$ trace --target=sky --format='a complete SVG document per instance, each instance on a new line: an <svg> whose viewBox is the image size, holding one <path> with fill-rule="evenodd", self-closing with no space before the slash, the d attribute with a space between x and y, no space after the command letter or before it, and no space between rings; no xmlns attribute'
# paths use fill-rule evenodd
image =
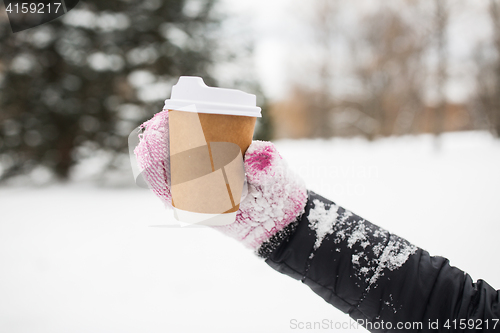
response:
<svg viewBox="0 0 500 333"><path fill-rule="evenodd" d="M266 96L273 100L286 99L290 81L298 78L307 82L309 76L308 67L315 64L315 51L306 25L311 4L318 0L305 1L293 0L219 0L219 10L227 19L225 25L226 45L237 50L242 47L241 42L250 36L254 41L253 67L243 63L221 67L217 74L220 78L220 82L230 82L224 79L224 75L254 75L260 83ZM491 40L491 26L487 11L488 1L458 0L451 2L453 14L449 27L449 69L450 79L447 89L448 99L458 102L466 100L474 88L475 67L471 60L478 42ZM341 26L356 27L356 22L362 14L380 7L381 0L356 0L347 2L331 1L341 5ZM335 47L335 59L334 70L337 75L335 79L335 90L341 93L351 86L346 72L350 59L345 46L337 43ZM153 89L148 85L147 87L154 97L168 89L173 82L162 82ZM383 3L393 6L403 2L399 0L390 0ZM419 3L432 8L434 1L424 0ZM74 19L75 15L68 14L65 19L69 21ZM410 18L412 13L407 10L403 14ZM300 74L296 69L301 69Z"/></svg>
<svg viewBox="0 0 500 333"><path fill-rule="evenodd" d="M254 35L255 43L254 63L256 75L261 83L267 96L275 100L285 98L287 91L287 83L293 73L289 72L290 64L294 61L311 62L304 50L311 46L304 24L310 3L296 0L241 0L237 1L221 0L221 10L234 20L228 24L227 28L235 34L245 31ZM484 1L461 0L452 2L453 15L449 27L449 54L450 64L449 71L451 78L447 88L448 97L454 101L464 101L473 88L472 79L475 73L475 68L469 59L476 47L476 42L488 40L491 35L489 18L486 12L488 2ZM348 8L342 13L344 21L348 21L360 14L378 7L378 1L372 0L345 2L341 5ZM340 73L344 64L340 63L335 66ZM338 83L340 90L345 83L340 79ZM428 5L432 7L433 1L427 0ZM350 60L345 58L339 62ZM299 53L304 54L302 59ZM391 4L398 3L393 0Z"/></svg>

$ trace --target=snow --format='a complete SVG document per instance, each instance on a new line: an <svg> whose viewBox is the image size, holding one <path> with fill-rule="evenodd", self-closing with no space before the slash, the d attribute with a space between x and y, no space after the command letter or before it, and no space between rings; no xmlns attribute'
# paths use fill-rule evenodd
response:
<svg viewBox="0 0 500 333"><path fill-rule="evenodd" d="M274 248L273 244L279 244L274 239L269 242L272 236L279 232L279 238L284 237L288 234L285 227L294 222L297 216L301 215L307 202L307 189L301 178L292 172L286 166L286 162L280 156L274 145L268 142L256 141L248 148L245 154L245 171L248 184L248 195L241 202L239 212L234 223L215 227L221 232L239 241L263 256L270 253Z"/></svg>
<svg viewBox="0 0 500 333"><path fill-rule="evenodd" d="M373 275L370 279L370 287L377 282L377 281L383 274L383 270L387 268L392 271L400 267L408 260L409 256L413 254L417 251L417 247L415 245L400 241L400 238L395 240L390 240L383 252L381 256L378 260L378 264Z"/></svg>
<svg viewBox="0 0 500 333"><path fill-rule="evenodd" d="M324 203L318 200L313 200L314 205L314 209L311 209L308 215L308 219L310 223L309 227L316 232L316 241L314 245L314 250L316 250L321 246L322 242L327 235L333 233L335 225L337 221L338 214L337 213L338 207L334 205L327 210Z"/></svg>
<svg viewBox="0 0 500 333"><path fill-rule="evenodd" d="M364 277L366 282L369 283L368 288L369 290L383 274L384 269L387 268L391 271L399 268L408 260L409 256L417 251L417 247L407 241L396 236L383 229L373 229L373 225L367 226L362 218L355 217L349 220L348 218L355 215L351 212L345 209L339 218L339 207L334 204L328 204L316 199L312 201L314 205L310 210L308 215L309 225L310 229L316 233L316 241L314 245L314 250L318 249L327 235L334 234L333 242L338 244L348 236L347 241L347 248L352 249L355 244L359 243L363 251L356 250L351 256L351 260L357 276L361 278ZM373 244L371 244L368 237L373 234ZM364 249L371 250L371 254L367 255ZM314 251L309 257L311 260L314 256ZM370 272L374 272L370 277L366 277ZM327 210L325 206L330 207ZM361 263L359 259L363 259Z"/></svg>
<svg viewBox="0 0 500 333"><path fill-rule="evenodd" d="M41 187L0 188L0 268L0 331L9 333L108 332L293 332L302 330L291 328L291 321L316 322L326 319L336 322L349 322L348 316L336 310L301 283L274 271L241 244L208 227L176 228L170 211L148 190L137 188L102 188L79 183ZM391 138L370 142L360 139L281 141L276 143L281 154L296 172L302 174L308 188L332 200L337 204L431 252L449 258L452 264L468 272L475 279L483 279L496 288L500 288L500 267L497 262L500 209L500 144L484 132L446 134L443 138L440 152L435 149L434 140L429 136ZM399 262L390 260L384 263L389 267ZM382 300L394 305L398 300ZM398 258L404 260L403 251Z"/></svg>
<svg viewBox="0 0 500 333"><path fill-rule="evenodd" d="M363 221L361 221L351 235L348 240L348 248L352 248L353 245L357 242L359 242L366 239L367 231L364 226Z"/></svg>

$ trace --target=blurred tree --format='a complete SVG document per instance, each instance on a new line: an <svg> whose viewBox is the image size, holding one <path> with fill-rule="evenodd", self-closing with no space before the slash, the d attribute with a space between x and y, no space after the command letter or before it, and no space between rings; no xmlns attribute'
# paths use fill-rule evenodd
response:
<svg viewBox="0 0 500 333"><path fill-rule="evenodd" d="M366 4L362 0L346 2L315 0L300 8L303 15L313 13L303 30L312 32L307 40L298 40L290 51L290 59L298 59L290 69L299 73L290 80L286 100L273 103L271 111L275 119L276 135L280 137L350 136L363 135L370 139L380 136L398 135L418 133L435 133L437 138L444 131L484 129L482 124L470 122L474 112L468 106L469 96L465 93L456 94L461 89L466 89L473 75L466 69L470 59L465 52L471 38L485 38L481 32L463 35L464 19L483 18L485 4L467 0L456 2L445 0L420 1L416 0L390 1L379 0ZM479 79L483 81L499 71L487 65ZM498 5L500 0L488 0L492 3L491 11L494 21L498 22ZM489 91L496 91L489 98L500 94L489 82ZM500 30L496 22L495 33L499 41Z"/></svg>
<svg viewBox="0 0 500 333"><path fill-rule="evenodd" d="M356 102L360 104L360 110L367 120L364 129L365 135L371 139L377 136L384 136L407 133L411 132L414 125L415 114L424 109L425 66L422 59L428 43L426 33L422 28L422 21L414 25L396 10L388 6L383 6L374 13L367 16L363 19L360 35L350 41L354 60L353 70L361 85L361 94L355 97ZM417 8L412 8L413 15L418 16ZM407 1L409 7L413 6L410 1Z"/></svg>
<svg viewBox="0 0 500 333"><path fill-rule="evenodd" d="M338 1L334 0L313 0L307 3L307 10L301 10L299 14L304 21L304 27L310 37L308 47L313 53L312 58L308 59L307 63L301 64L300 68L301 72L295 73L298 77L294 79L291 85L291 91L296 93L301 91L302 97L307 99L308 121L311 123L309 127L309 137L329 138L335 135L335 130L334 126L335 118L335 98L334 83L335 75L334 66L336 61L334 49L338 30L337 22L338 6Z"/></svg>
<svg viewBox="0 0 500 333"><path fill-rule="evenodd" d="M493 66L493 71L494 75L492 93L491 117L492 124L493 130L498 137L500 137L500 2L496 0L490 0L490 12L493 25L493 29L494 47L496 51L496 60Z"/></svg>
<svg viewBox="0 0 500 333"><path fill-rule="evenodd" d="M448 77L447 72L447 64L448 60L447 47L448 38L447 37L447 29L449 18L449 6L447 0L435 0L435 27L437 60L436 86L437 100L437 105L435 109L434 126L433 130L435 135L438 136L443 132L445 121L445 110L447 102L445 89ZM439 144L437 140L435 144Z"/></svg>
<svg viewBox="0 0 500 333"><path fill-rule="evenodd" d="M476 49L475 57L475 61L478 68L476 79L477 91L476 97L474 101L474 109L479 109L476 113L480 123L486 123L487 128L498 137L500 137L500 1L496 0L490 0L489 13L491 18L493 35L493 39L492 43L480 43Z"/></svg>
<svg viewBox="0 0 500 333"><path fill-rule="evenodd" d="M319 47L320 52L317 70L319 81L319 89L313 98L312 113L311 115L314 120L312 137L328 138L335 135L333 125L335 120L334 107L334 96L333 85L334 73L333 69L334 57L333 46L337 29L336 24L338 6L337 1L329 0L316 0L311 26L315 32L316 42Z"/></svg>
<svg viewBox="0 0 500 333"><path fill-rule="evenodd" d="M216 48L222 19L214 10L215 0L110 0L104 1L86 0L60 19L13 35L5 17L0 18L0 143L0 180L32 170L36 165L43 165L54 171L62 179L67 178L70 168L80 159L91 156L100 149L113 153L126 151L127 135L141 122L160 110L171 86L180 75L201 75L210 86L216 84L211 71L212 66L224 53Z"/></svg>

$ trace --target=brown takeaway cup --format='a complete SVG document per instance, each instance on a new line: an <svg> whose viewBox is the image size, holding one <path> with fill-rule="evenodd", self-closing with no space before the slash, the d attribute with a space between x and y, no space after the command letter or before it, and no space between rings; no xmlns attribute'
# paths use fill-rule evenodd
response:
<svg viewBox="0 0 500 333"><path fill-rule="evenodd" d="M260 109L256 105L256 96L237 90L207 87L200 77L181 77L178 83L173 87L171 99L166 100L164 108L169 110L170 175L172 198L175 216L180 222L196 223L210 225L225 225L234 222L244 187L245 176L243 162L243 156L252 141L256 118L260 116Z"/></svg>

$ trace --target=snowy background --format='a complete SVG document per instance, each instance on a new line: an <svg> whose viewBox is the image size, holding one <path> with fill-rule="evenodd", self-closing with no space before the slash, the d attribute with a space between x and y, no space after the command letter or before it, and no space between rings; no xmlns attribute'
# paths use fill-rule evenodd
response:
<svg viewBox="0 0 500 333"><path fill-rule="evenodd" d="M300 330L291 328L290 321L310 322L326 320L348 322L350 318L328 304L299 282L276 272L238 243L209 228L175 228L171 211L165 210L159 200L146 190L138 188L101 188L77 182L69 185L51 185L40 187L0 187L0 207L2 214L0 228L0 331L10 333L119 332L295 332ZM484 132L449 133L443 136L440 150L436 149L434 138L426 135L383 139L372 142L359 139L280 141L276 145L291 167L303 176L309 188L436 255L447 256L452 264L470 273L474 280L484 279L495 288L500 288L500 268L498 264L500 220L500 142Z"/></svg>
<svg viewBox="0 0 500 333"><path fill-rule="evenodd" d="M280 332L315 331L294 329L290 322L317 322L350 323L349 317L332 307L301 283L278 273L237 242L209 228L178 228L171 214L153 194L134 185L126 154L116 156L94 146L80 145L73 150L79 164L71 170L67 184L57 183L46 168L38 167L14 182L0 185L0 333L121 333ZM292 169L301 175L309 188L374 223L437 255L448 257L452 264L471 274L474 280L483 279L496 289L500 288L499 242L500 222L500 141L484 131L443 134L439 142L431 135L389 137L371 142L360 138L347 139L276 141L277 147ZM221 13L225 15L223 47L238 50L249 40L254 40L252 57L215 65L214 73L222 87L231 87L235 78L255 79L272 103L288 98L295 79L306 85L314 83L314 76L308 72L317 59L315 55L313 3L296 0L221 0ZM489 2L466 1L450 2L451 17L448 23L447 69L449 77L444 90L446 102L463 103L474 101L480 71L475 67L486 64L475 59L476 52L493 41L494 33L488 12ZM51 123L39 133L32 128L39 118L38 112L30 119L24 114L32 110L23 105L8 110L21 110L16 125L4 109L0 109L0 125L4 127L9 150L15 156L30 152L55 131ZM170 95L171 82L156 77L151 70L123 74L122 83L128 82L138 89L138 99L161 102ZM376 10L382 2L389 7L402 5L397 1L366 0L341 3L339 26L347 33L364 27L364 15ZM126 136L148 112L138 104L124 104L118 109L117 96L105 96L109 110L118 114L115 130ZM57 100L57 91L70 102L57 104L68 114L85 100L78 94L82 80L69 71L61 84L68 88L66 93L44 85L46 103ZM354 62L345 43L335 43L332 68L334 92L340 96L349 85L345 75ZM45 25L16 39L21 51L33 50L33 60L43 53L37 48L51 44L51 28ZM10 57L18 60L12 68L31 85L38 74L30 66L22 52L15 57L4 50L0 58L0 86ZM121 33L123 27L108 25L112 17L105 11L95 16L65 16L66 25L74 27L86 22ZM94 115L82 113L78 123L90 139L95 131L105 134ZM106 73L106 59L100 49L91 49L87 59L92 69ZM434 17L432 10L424 15L405 5L400 15L409 18ZM59 44L79 48L78 38L69 37ZM110 59L127 55L117 37L117 48ZM0 177L12 160L4 157L0 162ZM186 41L185 33L177 31L177 46ZM122 13L114 13L127 25L133 21ZM470 120L481 113L472 102ZM134 54L152 55L144 43L143 54L138 46ZM432 21L418 23L433 33ZM163 1L150 0L142 2L153 7ZM432 92L438 90L425 82L421 87ZM198 1L188 1L188 9L196 9ZM109 137L124 145L126 138ZM432 60L428 69L431 77L435 70ZM0 22L6 27L6 15L1 13ZM21 142L25 142L29 150L21 151ZM434 0L423 3L433 9ZM166 39L176 44L175 34ZM116 72L109 72L108 78L118 77ZM28 132L21 132L22 119ZM102 34L91 32L97 41ZM117 169L106 170L106 165L114 165ZM104 83L101 76L92 83ZM66 143L69 139L61 137L58 142Z"/></svg>

